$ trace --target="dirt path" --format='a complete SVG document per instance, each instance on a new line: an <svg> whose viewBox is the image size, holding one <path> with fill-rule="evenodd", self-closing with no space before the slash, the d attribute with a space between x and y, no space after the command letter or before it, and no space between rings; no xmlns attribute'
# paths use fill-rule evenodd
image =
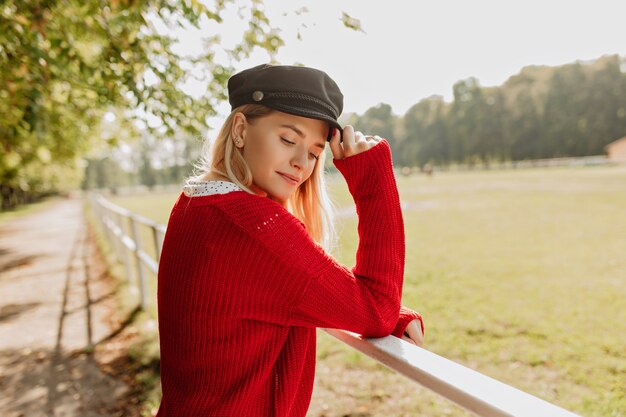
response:
<svg viewBox="0 0 626 417"><path fill-rule="evenodd" d="M17 219L0 226L0 416L94 417L130 414L119 405L129 393L130 389L125 383L102 372L95 358L93 349L115 333L115 305L112 281L107 275L85 223L81 199L67 199L51 205L46 210Z"/></svg>

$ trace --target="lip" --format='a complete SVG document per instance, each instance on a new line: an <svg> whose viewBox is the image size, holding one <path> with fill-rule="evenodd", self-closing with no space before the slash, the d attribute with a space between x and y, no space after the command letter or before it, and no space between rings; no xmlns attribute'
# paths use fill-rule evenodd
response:
<svg viewBox="0 0 626 417"><path fill-rule="evenodd" d="M285 173L280 172L276 172L284 178L289 182L295 185L296 185L300 182L299 178L295 177Z"/></svg>

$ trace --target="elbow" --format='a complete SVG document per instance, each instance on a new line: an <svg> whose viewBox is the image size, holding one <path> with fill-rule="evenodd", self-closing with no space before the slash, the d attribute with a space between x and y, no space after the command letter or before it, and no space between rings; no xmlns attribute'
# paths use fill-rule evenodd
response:
<svg viewBox="0 0 626 417"><path fill-rule="evenodd" d="M374 320L373 326L361 335L365 337L377 338L389 336L394 330L398 322L400 306L398 303L397 307L388 308L388 311L384 312L379 311Z"/></svg>
<svg viewBox="0 0 626 417"><path fill-rule="evenodd" d="M382 324L380 330L380 332L375 336L371 336L374 337L385 337L391 335L395 328L397 321L397 316L396 319L392 321L388 321Z"/></svg>
<svg viewBox="0 0 626 417"><path fill-rule="evenodd" d="M395 323L388 321L390 322L381 323L378 325L373 327L367 331L362 334L362 336L370 338L380 338L388 336L392 333L395 327Z"/></svg>

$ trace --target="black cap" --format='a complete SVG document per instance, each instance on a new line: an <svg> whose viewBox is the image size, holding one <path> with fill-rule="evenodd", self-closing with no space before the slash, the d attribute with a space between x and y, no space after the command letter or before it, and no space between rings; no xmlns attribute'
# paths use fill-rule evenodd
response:
<svg viewBox="0 0 626 417"><path fill-rule="evenodd" d="M323 71L308 67L281 65L262 64L242 71L232 76L228 81L229 101L232 107L231 111L244 104L260 104L286 113L325 121L342 132L342 128L337 121L343 109L343 95L335 82ZM332 135L332 129L329 128L328 141Z"/></svg>

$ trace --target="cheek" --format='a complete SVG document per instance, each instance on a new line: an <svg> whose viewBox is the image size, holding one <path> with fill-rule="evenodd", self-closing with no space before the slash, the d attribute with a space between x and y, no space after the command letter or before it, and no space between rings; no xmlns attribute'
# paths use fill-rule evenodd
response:
<svg viewBox="0 0 626 417"><path fill-rule="evenodd" d="M245 161L252 173L253 177L257 176L259 172L259 167L262 166L261 162L264 156L260 151L253 146L246 146L243 152L243 156Z"/></svg>
<svg viewBox="0 0 626 417"><path fill-rule="evenodd" d="M310 165L306 172L306 177L307 179L311 177L315 171L315 169L319 161L313 161Z"/></svg>
<svg viewBox="0 0 626 417"><path fill-rule="evenodd" d="M267 173L274 169L275 162L277 158L277 150L267 141L271 138L255 138L255 141L250 141L244 149L244 158L251 171L254 179L259 180L269 174Z"/></svg>

